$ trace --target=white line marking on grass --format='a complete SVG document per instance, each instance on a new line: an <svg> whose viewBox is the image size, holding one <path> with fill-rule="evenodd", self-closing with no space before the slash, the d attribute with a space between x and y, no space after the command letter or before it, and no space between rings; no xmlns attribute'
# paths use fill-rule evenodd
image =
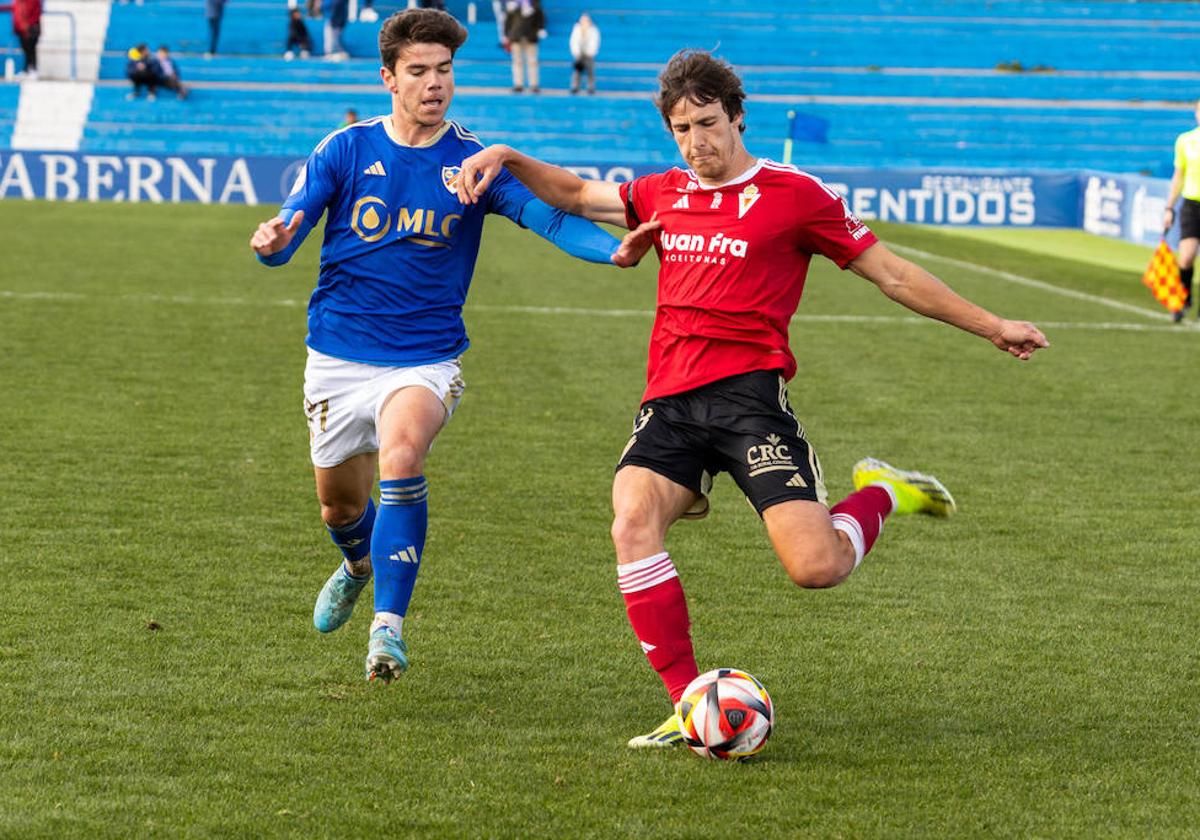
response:
<svg viewBox="0 0 1200 840"><path fill-rule="evenodd" d="M482 304L466 306L465 312L513 314L566 315L609 317L628 317L653 318L654 310L605 309ZM1068 329L1145 332L1172 332L1183 333L1200 331L1200 323L1189 322L1181 325L1110 322L1039 322L1039 326L1049 329ZM942 325L941 321L914 315L908 316L836 315L798 314L791 319L791 323L808 323L885 324L915 326Z"/></svg>
<svg viewBox="0 0 1200 840"><path fill-rule="evenodd" d="M1160 312L1100 296L1065 288L1024 276L953 258L940 255L901 245L888 245L891 249L897 252L925 260L934 260L963 269L996 277L1017 284L1045 291L1065 297L1105 306L1156 320L1171 320L1171 315L1166 312Z"/></svg>
<svg viewBox="0 0 1200 840"><path fill-rule="evenodd" d="M653 319L655 312L649 309L611 309L553 306L468 304L464 311L468 314L483 313L580 316L587 317ZM158 303L174 305L202 305L239 307L264 306L294 308L306 307L307 301L294 299L258 300L239 298L207 298L184 295L127 294L114 296L102 296L105 301L119 300L134 303ZM1046 329L1066 329L1110 331L1200 333L1200 321L1191 321L1180 324L1153 324L1110 322L1037 322ZM797 314L790 320L794 323L879 324L918 326L942 324L936 320L914 315ZM960 261L937 257L973 269L1002 276L1011 281L1029 284L1062 294L1112 306L1159 320L1170 320L1170 315L1152 312L1115 301L1062 289L1033 280ZM24 300L81 301L102 297L72 292L19 292L0 289L0 299ZM916 256L933 258L937 256L905 248Z"/></svg>

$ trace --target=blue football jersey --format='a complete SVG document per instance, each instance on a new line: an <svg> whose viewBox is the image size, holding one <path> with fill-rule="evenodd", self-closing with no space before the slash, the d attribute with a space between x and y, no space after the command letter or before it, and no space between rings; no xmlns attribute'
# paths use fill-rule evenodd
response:
<svg viewBox="0 0 1200 840"><path fill-rule="evenodd" d="M483 147L476 137L451 120L433 144L417 147L403 145L392 137L388 115L350 125L327 136L309 157L280 213L288 221L298 209L305 212L304 223L286 250L263 261L276 265L287 260L324 211L329 211L321 253L319 279L308 306L308 347L341 359L371 364L405 366L431 363L456 357L469 347L462 312L478 253L485 213L499 213L517 222L532 194L505 170L475 205L464 206L454 190L461 161Z"/></svg>

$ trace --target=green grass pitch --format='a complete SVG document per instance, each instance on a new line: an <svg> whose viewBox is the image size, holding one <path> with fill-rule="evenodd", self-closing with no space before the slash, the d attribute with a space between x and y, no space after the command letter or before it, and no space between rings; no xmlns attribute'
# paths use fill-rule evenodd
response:
<svg viewBox="0 0 1200 840"><path fill-rule="evenodd" d="M877 225L882 234L981 305L1042 324L1054 346L1023 364L948 326L916 320L857 277L818 259L791 335L801 366L790 397L823 461L832 497L847 493L851 463L867 454L939 475L961 505L954 520L894 519L861 569L836 590L796 590L770 552L760 523L727 479L718 482L711 517L675 528L668 542L689 593L700 665L744 667L764 681L777 704L778 728L759 759L738 766L704 762L686 751L628 752L624 740L660 722L669 708L625 621L608 535L610 473L636 412L654 296L655 259L628 273L574 262L502 219L490 222L466 315L474 346L465 358L466 398L429 457L431 531L407 629L414 667L392 687L362 680L369 602L342 631L323 637L311 629L311 602L338 557L318 523L301 404L305 301L315 278L316 241L285 269L259 268L245 242L269 209L1 202L0 365L0 837L848 837L1195 837L1200 829L1200 605L1197 472L1200 330L1165 321L1134 273L927 230Z"/></svg>

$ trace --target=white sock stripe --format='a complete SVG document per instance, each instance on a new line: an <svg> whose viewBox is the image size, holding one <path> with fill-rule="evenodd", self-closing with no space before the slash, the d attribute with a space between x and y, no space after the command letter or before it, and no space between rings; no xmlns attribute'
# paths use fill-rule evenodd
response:
<svg viewBox="0 0 1200 840"><path fill-rule="evenodd" d="M658 562L653 565L634 572L618 572L618 582L627 585L638 582L647 578L656 576L666 570L674 568L668 557L663 560Z"/></svg>
<svg viewBox="0 0 1200 840"><path fill-rule="evenodd" d="M618 576L640 571L656 564L665 559L669 559L669 554L664 551L638 561L617 566Z"/></svg>
<svg viewBox="0 0 1200 840"><path fill-rule="evenodd" d="M652 577L641 579L636 582L627 583L623 582L619 582L619 588L622 593L631 593L640 591L651 588L678 576L676 571L673 566Z"/></svg>
<svg viewBox="0 0 1200 840"><path fill-rule="evenodd" d="M855 551L855 569L860 565L865 555L865 537L860 524L854 517L844 513L837 513L832 515L833 527L847 535L850 540Z"/></svg>
<svg viewBox="0 0 1200 840"><path fill-rule="evenodd" d="M618 586L622 593L637 592L660 584L677 576L676 570L668 554L663 552L633 563L618 566Z"/></svg>
<svg viewBox="0 0 1200 840"><path fill-rule="evenodd" d="M634 591L645 587L647 581L653 580L668 579L676 574L674 566L669 561L653 568L644 570L633 575L618 576L618 586Z"/></svg>

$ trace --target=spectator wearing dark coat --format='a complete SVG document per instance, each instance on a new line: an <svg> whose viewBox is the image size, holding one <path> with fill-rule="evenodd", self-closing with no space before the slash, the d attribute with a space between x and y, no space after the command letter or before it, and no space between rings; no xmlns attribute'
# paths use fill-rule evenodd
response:
<svg viewBox="0 0 1200 840"><path fill-rule="evenodd" d="M289 12L288 30L284 56L285 60L292 60L297 49L301 58L308 58L312 50L312 40L306 25L302 11L298 8L292 8Z"/></svg>
<svg viewBox="0 0 1200 840"><path fill-rule="evenodd" d="M342 33L348 21L349 13L349 0L326 0L323 4L326 14L326 20L324 32L324 49L326 60L339 61L348 58L348 54L342 42Z"/></svg>
<svg viewBox="0 0 1200 840"><path fill-rule="evenodd" d="M545 17L539 0L507 0L505 22L505 31L511 52L513 88L514 92L523 91L525 83L525 71L528 70L528 81L531 92L539 93L538 42L545 27Z"/></svg>
<svg viewBox="0 0 1200 840"><path fill-rule="evenodd" d="M145 88L148 92L148 99L152 101L156 99L157 88L161 83L156 63L145 44L140 44L129 50L127 55L126 76L133 85L133 89L125 98L132 99L140 97Z"/></svg>
<svg viewBox="0 0 1200 840"><path fill-rule="evenodd" d="M158 75L159 85L175 92L179 99L185 99L188 94L188 88L183 84L179 68L166 45L162 45L157 49L154 61L154 69Z"/></svg>
<svg viewBox="0 0 1200 840"><path fill-rule="evenodd" d="M205 16L208 23L210 38L209 47L206 57L211 57L216 54L217 50L221 24L226 0L205 0Z"/></svg>

